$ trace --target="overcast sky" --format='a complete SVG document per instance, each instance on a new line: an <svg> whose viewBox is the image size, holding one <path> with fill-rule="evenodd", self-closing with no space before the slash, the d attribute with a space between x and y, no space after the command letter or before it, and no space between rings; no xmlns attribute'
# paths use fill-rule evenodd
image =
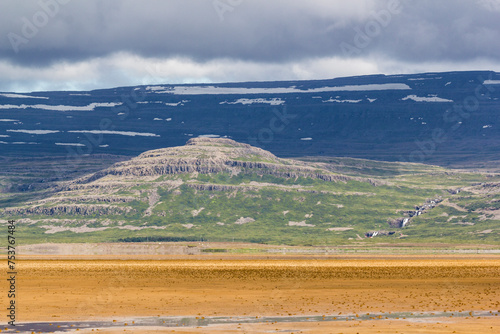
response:
<svg viewBox="0 0 500 334"><path fill-rule="evenodd" d="M175 83L321 79L355 75L409 73L464 70L500 70L500 0L241 0L1 0L0 5L0 91L80 90L155 83Z"/></svg>

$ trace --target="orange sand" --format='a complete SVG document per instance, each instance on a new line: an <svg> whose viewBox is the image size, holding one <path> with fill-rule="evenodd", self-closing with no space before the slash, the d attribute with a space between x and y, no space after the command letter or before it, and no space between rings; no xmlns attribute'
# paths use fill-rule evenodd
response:
<svg viewBox="0 0 500 334"><path fill-rule="evenodd" d="M127 318L155 316L268 316L361 314L398 312L495 311L500 309L500 258L478 259L417 259L405 257L399 259L345 260L249 260L55 260L41 259L20 261L17 282L18 321L73 321L117 319L126 322ZM471 317L467 318L432 319L431 323L410 322L403 320L360 321L317 323L244 324L242 329L232 325L218 325L190 330L179 328L165 329L161 332L192 333L208 333L263 332L276 329L312 333L397 333L479 333L497 333L500 324L498 317L484 318ZM153 330L124 328L139 333L159 333ZM5 306L8 301L6 294L0 294L0 303ZM114 330L100 330L106 333L118 333Z"/></svg>

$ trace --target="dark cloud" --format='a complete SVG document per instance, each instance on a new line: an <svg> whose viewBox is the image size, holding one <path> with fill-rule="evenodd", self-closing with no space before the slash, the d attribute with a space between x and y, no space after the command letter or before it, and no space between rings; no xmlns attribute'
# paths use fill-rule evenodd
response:
<svg viewBox="0 0 500 334"><path fill-rule="evenodd" d="M205 62L222 58L252 62L279 63L326 57L377 57L402 62L416 63L429 62L468 62L477 58L500 59L500 0L485 0L467 1L445 0L436 1L426 0L359 0L355 1L333 0L167 0L120 0L27 0L23 1L7 0L2 2L0 14L0 60L26 67L42 67L65 61L70 63L106 57L121 51L147 58L160 58L185 57L198 62Z"/></svg>
<svg viewBox="0 0 500 334"><path fill-rule="evenodd" d="M420 1L406 2L402 14L396 17L392 26L380 37L380 44L376 51L397 59L416 62L423 61L466 61L481 57L488 57L496 60L500 55L500 44L494 42L500 35L500 12L490 11L474 1L460 1L446 0L436 1L424 0Z"/></svg>
<svg viewBox="0 0 500 334"><path fill-rule="evenodd" d="M0 27L3 38L0 47L0 56L24 64L42 64L63 59L74 60L103 56L119 51L128 51L147 57L169 57L182 55L201 60L225 57L247 60L266 61L276 61L333 55L344 55L340 46L342 42L353 45L358 31L371 34L372 40L358 55L374 52L386 53L392 57L418 60L469 59L477 56L500 57L500 44L490 38L500 36L500 13L488 10L476 2L447 0L435 1L413 1L401 0L401 14L392 14L386 25L382 24L378 33L375 27L377 17L369 13L387 12L390 1L374 1L375 5L369 6L369 2L363 1L364 6L356 16L349 12L343 17L337 12L330 13L304 9L302 1L226 0L207 1L185 0L105 1L70 1L66 4L61 4L56 0L36 1L8 1L3 10ZM8 33L13 39L15 34L22 39L15 40L20 52L14 52ZM336 5L326 6L319 0L324 9L335 11ZM50 13L45 23L43 11ZM316 1L308 1L309 6L314 7ZM217 8L217 3L227 6ZM351 2L351 6L356 6L356 2Z"/></svg>

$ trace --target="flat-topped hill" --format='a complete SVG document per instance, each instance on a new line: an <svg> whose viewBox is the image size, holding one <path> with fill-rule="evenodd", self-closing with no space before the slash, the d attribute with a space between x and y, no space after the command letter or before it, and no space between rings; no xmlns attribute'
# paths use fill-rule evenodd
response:
<svg viewBox="0 0 500 334"><path fill-rule="evenodd" d="M185 241L196 240L323 245L353 244L374 242L395 243L404 242L499 243L500 177L496 174L446 170L440 167L406 163L385 163L356 159L313 159L297 160L280 158L265 150L224 138L193 138L182 146L147 151L136 157L115 163L106 168L70 179L23 185L20 192L0 193L0 225L14 218L19 226L19 239L27 243L40 241L71 242L156 241ZM38 172L34 165L24 177L26 181ZM19 177L6 175L1 182L16 182Z"/></svg>

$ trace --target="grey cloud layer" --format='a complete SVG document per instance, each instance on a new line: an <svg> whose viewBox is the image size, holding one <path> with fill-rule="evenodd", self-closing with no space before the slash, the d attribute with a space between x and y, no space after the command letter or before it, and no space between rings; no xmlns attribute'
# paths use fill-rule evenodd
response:
<svg viewBox="0 0 500 334"><path fill-rule="evenodd" d="M55 15L48 20L28 42L19 44L19 52L14 52L8 36L11 32L23 38L23 17L33 23L33 15L43 10L38 1L2 1L0 16L0 58L26 66L45 65L62 60L73 61L102 57L121 51L138 54L144 57L166 58L180 56L202 61L220 58L230 58L248 61L278 62L330 56L346 56L341 47L343 42L358 48L357 56L377 55L403 61L466 61L479 57L500 59L500 12L494 10L497 0L438 0L401 1L401 13L391 17L388 25L373 33L367 40L359 36L359 31L364 32L375 19L372 14L386 9L391 1L365 0L352 1L300 0L215 0L228 6L222 20L212 1L187 0L99 1L63 0ZM362 48L355 45L356 38L364 43ZM52 3L59 0L40 0L45 3ZM484 6L485 2L493 6Z"/></svg>

